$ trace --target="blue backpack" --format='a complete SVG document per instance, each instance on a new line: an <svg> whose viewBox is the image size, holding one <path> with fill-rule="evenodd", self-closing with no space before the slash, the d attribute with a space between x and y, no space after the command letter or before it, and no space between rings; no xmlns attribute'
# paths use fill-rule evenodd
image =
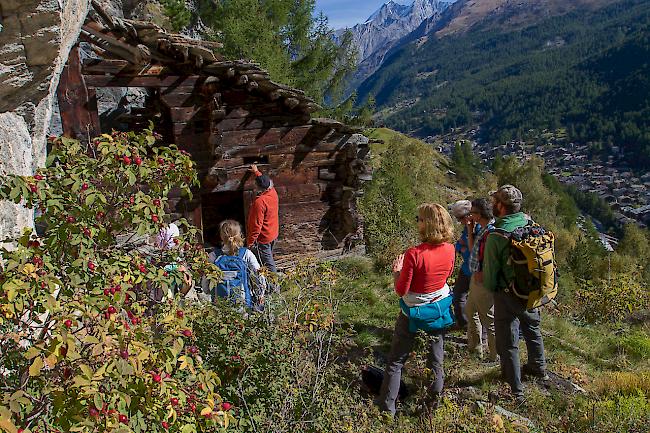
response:
<svg viewBox="0 0 650 433"><path fill-rule="evenodd" d="M214 263L223 273L223 279L216 287L216 293L219 297L231 299L233 303L240 303L243 301L247 308L252 308L252 299L248 275L247 266L243 259L247 248L241 247L236 256L226 255L222 251L218 251L218 255Z"/></svg>

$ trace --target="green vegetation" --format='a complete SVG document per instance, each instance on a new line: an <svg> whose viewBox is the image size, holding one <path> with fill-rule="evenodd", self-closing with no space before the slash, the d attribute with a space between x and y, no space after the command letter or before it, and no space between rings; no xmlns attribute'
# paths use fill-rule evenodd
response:
<svg viewBox="0 0 650 433"><path fill-rule="evenodd" d="M401 131L414 131L420 135L443 133L454 127L483 122L485 139L493 143L501 143L510 139L521 138L565 126L569 140L594 141L593 150L608 153L613 145L622 146L629 156L629 162L639 169L650 167L650 103L650 69L646 59L650 57L650 4L643 0L623 0L597 10L578 10L561 16L549 18L529 27L515 30L503 30L499 24L489 21L478 25L466 32L438 38L431 37L421 46L407 45L390 57L378 72L369 78L358 90L361 102L370 94L376 95L378 108L403 106L406 100L414 103L387 116L386 124ZM437 71L425 79L418 78L423 72Z"/></svg>
<svg viewBox="0 0 650 433"><path fill-rule="evenodd" d="M348 33L338 45L333 41L333 30L328 27L327 18L322 15L314 17L315 0L276 0L272 1L252 0L197 0L196 16L207 26L206 37L223 43L222 54L231 59L253 59L269 72L274 80L299 88L318 101L323 101L325 94L337 96L342 79L351 71L355 64L354 51L350 49L351 37ZM175 4L177 0L165 0Z"/></svg>
<svg viewBox="0 0 650 433"><path fill-rule="evenodd" d="M213 431L235 420L232 413L222 406L218 373L203 366L193 341L193 333L182 310L175 301L153 303L151 293L165 294L173 287L181 287L184 280L204 276L215 282L221 276L200 245L194 245L199 231L182 220L178 222L185 234L176 238L177 247L161 248L146 244L146 239L156 236L166 226L168 197L172 189L183 195L190 195L190 186L199 184L190 156L174 147L155 146L158 137L148 130L141 133L108 133L86 145L65 137L53 140L47 162L34 176L0 176L0 198L41 210L37 222L47 228L41 237L28 230L18 239L2 240L0 286L0 431L9 433L46 431L117 432ZM165 270L165 266L182 262L186 269Z"/></svg>
<svg viewBox="0 0 650 433"><path fill-rule="evenodd" d="M382 139L385 143L373 149L375 170L372 181L365 191L361 206L364 217L364 231L370 252L377 257L379 267L386 267L401 252L409 245L413 245L417 238L415 219L417 207L424 202L438 202L444 204L451 200L454 189L445 190L445 184L449 189L451 184L445 175L447 162L428 145L418 140L384 129L380 129L369 133L369 137Z"/></svg>

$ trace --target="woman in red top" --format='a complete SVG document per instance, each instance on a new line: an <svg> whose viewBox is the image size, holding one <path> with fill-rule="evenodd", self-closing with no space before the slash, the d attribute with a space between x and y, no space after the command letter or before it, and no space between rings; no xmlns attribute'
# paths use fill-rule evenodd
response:
<svg viewBox="0 0 650 433"><path fill-rule="evenodd" d="M450 243L453 235L453 225L451 217L445 208L438 204L423 204L418 209L417 223L421 244L411 248L397 258L393 264L394 283L395 291L409 307L419 306L438 301L450 295L450 290L447 281L454 268L455 252L454 246ZM395 404L399 389L402 369L413 347L416 334L409 331L408 319L401 311L398 316L379 398L380 409L395 414ZM443 340L444 330L430 332L430 349L428 359L428 366L435 376L427 391L427 408L435 408L438 404L444 381L443 359L444 355Z"/></svg>

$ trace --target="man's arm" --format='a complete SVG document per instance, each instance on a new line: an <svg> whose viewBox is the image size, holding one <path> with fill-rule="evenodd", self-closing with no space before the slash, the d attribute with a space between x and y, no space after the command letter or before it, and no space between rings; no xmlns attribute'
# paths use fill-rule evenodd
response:
<svg viewBox="0 0 650 433"><path fill-rule="evenodd" d="M249 211L248 223L247 226L248 231L247 236L247 246L249 247L254 244L261 233L261 230L263 226L264 216L264 209L262 204L259 200L255 200Z"/></svg>
<svg viewBox="0 0 650 433"><path fill-rule="evenodd" d="M503 247L503 241L508 241L497 234L490 233L487 238L484 252L483 267L483 284L489 291L497 291L499 283L499 273L500 275L502 265L501 258Z"/></svg>

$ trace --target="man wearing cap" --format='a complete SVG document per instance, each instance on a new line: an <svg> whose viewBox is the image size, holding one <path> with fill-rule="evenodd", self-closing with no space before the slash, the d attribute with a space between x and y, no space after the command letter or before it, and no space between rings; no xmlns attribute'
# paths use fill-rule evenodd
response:
<svg viewBox="0 0 650 433"><path fill-rule="evenodd" d="M521 380L521 373L547 379L543 341L540 328L540 313L538 309L526 310L526 301L519 298L509 288L514 280L514 271L509 262L509 239L501 233L493 232L488 235L484 253L483 272L483 283L486 288L494 292L494 314L497 351L500 357L502 376L510 386L515 399L519 404L524 401L523 386ZM491 193L495 219L494 228L510 233L516 229L525 226L529 220L521 211L522 193L515 187L509 184L501 186L498 190ZM519 346L520 327L527 347L528 357L527 363L520 371Z"/></svg>
<svg viewBox="0 0 650 433"><path fill-rule="evenodd" d="M454 312L458 329L466 329L468 322L465 311L465 307L470 286L471 277L470 262L470 256L472 248L472 242L474 237L480 229L480 225L476 225L470 216L471 212L471 202L468 200L459 200L450 206L451 212L458 221L464 226L462 234L460 238L455 245L456 252L461 255L463 262L453 288L453 300Z"/></svg>
<svg viewBox="0 0 650 433"><path fill-rule="evenodd" d="M255 182L257 189L257 195L250 208L247 221L247 245L255 254L261 263L265 266L272 272L276 272L276 268L273 256L273 248L279 233L279 203L277 193L270 178L260 172L254 163L249 169L255 176Z"/></svg>

